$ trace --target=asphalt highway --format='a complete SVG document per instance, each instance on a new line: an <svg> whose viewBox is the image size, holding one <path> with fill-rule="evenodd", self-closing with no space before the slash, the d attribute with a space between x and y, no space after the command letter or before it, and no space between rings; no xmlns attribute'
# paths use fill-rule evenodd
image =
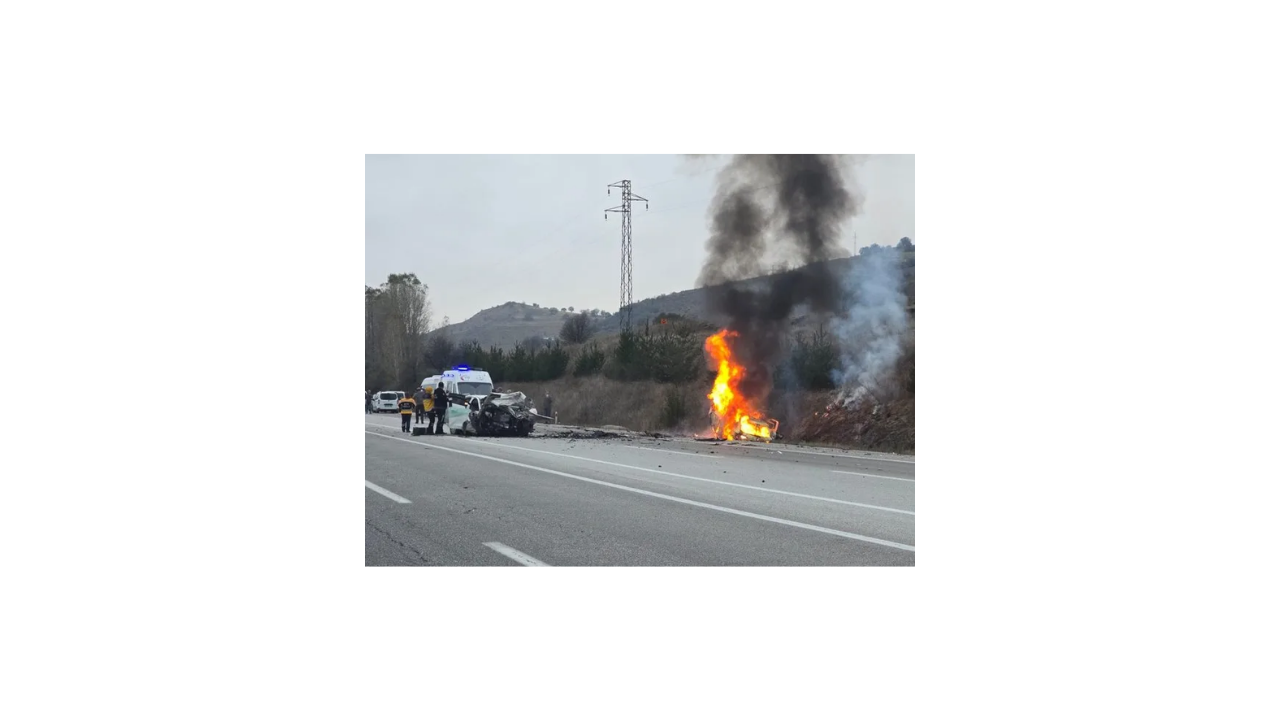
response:
<svg viewBox="0 0 1280 720"><path fill-rule="evenodd" d="M914 457L747 442L721 443L663 439L470 438L459 436L413 436L401 432L399 416L366 414L366 565L505 566L833 566L914 565Z"/></svg>

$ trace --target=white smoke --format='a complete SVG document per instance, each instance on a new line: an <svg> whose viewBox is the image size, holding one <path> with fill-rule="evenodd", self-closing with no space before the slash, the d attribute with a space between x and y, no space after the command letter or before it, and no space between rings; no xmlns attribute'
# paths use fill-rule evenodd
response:
<svg viewBox="0 0 1280 720"><path fill-rule="evenodd" d="M849 387L856 383L876 397L877 404L884 400L883 394L890 389L883 385L893 374L893 369L902 352L902 340L909 327L906 296L903 291L903 279L899 253L887 249L859 256L844 281L853 301L850 311L834 320L832 330L839 339L842 366L833 371L833 380L839 387Z"/></svg>
<svg viewBox="0 0 1280 720"><path fill-rule="evenodd" d="M862 406L865 402L875 402L874 398L868 390L860 385L853 389L842 388L833 402L828 405L828 409L833 409L836 405L847 410L855 410Z"/></svg>

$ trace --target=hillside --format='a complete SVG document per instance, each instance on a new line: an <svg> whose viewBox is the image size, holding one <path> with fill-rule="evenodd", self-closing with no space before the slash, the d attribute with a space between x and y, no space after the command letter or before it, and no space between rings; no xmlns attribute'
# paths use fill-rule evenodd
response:
<svg viewBox="0 0 1280 720"><path fill-rule="evenodd" d="M443 329L445 342L429 342L414 377L462 362L491 371L495 383L540 397L547 391L554 397L561 422L593 425L614 424L638 430L691 433L706 432L707 391L714 374L704 363L702 339L724 322L707 305L715 289L701 288L641 300L632 307L637 334L624 343L618 332L617 315L604 312L591 314L595 335L589 344L516 348L527 338L557 338L568 309L538 307L510 301ZM774 369L772 391L761 400L760 410L781 422L788 440L896 452L914 452L914 252L890 251L885 264L863 257L832 260L828 268L849 280L849 290L859 294L855 305L873 313L854 322L895 323L902 319L896 304L884 316L873 309L883 307L895 264L901 271L908 312L893 355L876 362L863 352L852 367L836 348L831 323L819 329L817 317L798 312L790 320L791 337L785 360ZM773 282L785 272L735 283L739 287ZM684 316L663 324L652 322L664 314ZM876 355L886 346L868 340ZM481 347L464 347L474 341Z"/></svg>
<svg viewBox="0 0 1280 720"><path fill-rule="evenodd" d="M444 330L453 341L464 344L475 340L484 348L496 346L509 350L530 336L556 338L568 313L556 308L546 308L518 302L507 302L502 305L484 310L462 322L456 323L428 334L428 338ZM655 321L662 315L679 315L722 326L725 319L709 307L710 294L707 288L697 288L636 301L632 311L633 324L642 325L647 321ZM592 318L592 329L598 338L618 333L618 316L603 312ZM900 253L903 262L904 287L910 307L914 305L914 252ZM827 261L838 274L852 273L863 259L851 257ZM776 275L770 275L734 283L746 287L767 282ZM794 329L808 329L807 317L800 315L793 320Z"/></svg>
<svg viewBox="0 0 1280 720"><path fill-rule="evenodd" d="M461 343L479 342L481 346L487 348L495 346L510 350L529 336L557 338L565 319L570 313L560 308L541 307L524 303L511 301L498 306L484 310L462 322L452 324L427 334L428 339L444 330L453 341ZM607 325L608 313L602 313L597 322L602 325Z"/></svg>

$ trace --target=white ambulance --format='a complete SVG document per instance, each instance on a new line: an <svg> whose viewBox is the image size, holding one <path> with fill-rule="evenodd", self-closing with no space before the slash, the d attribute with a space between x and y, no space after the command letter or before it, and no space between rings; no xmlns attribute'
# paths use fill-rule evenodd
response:
<svg viewBox="0 0 1280 720"><path fill-rule="evenodd" d="M488 372L463 365L459 365L452 369L444 371L434 383L443 382L447 393L464 395L469 399L483 400L493 391L493 382ZM449 433L460 432L464 421L467 420L470 408L466 406L450 403L446 416L446 428Z"/></svg>

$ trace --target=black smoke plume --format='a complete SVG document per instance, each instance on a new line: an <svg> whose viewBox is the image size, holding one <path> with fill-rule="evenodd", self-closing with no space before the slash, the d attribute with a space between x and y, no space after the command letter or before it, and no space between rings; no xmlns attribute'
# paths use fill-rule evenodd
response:
<svg viewBox="0 0 1280 720"><path fill-rule="evenodd" d="M717 192L710 211L711 235L707 242L708 253L697 284L708 287L712 308L729 318L728 328L740 334L731 346L748 372L741 388L751 398L764 399L771 387L771 372L785 351L789 319L799 307L816 314L835 314L848 305L848 284L824 261L849 255L839 241L843 224L861 210L862 198L856 186L847 182L844 174L851 166L852 156L824 155L738 155L719 173ZM781 261L796 269L764 277L768 271L765 263ZM748 278L759 278L753 282L733 283Z"/></svg>

